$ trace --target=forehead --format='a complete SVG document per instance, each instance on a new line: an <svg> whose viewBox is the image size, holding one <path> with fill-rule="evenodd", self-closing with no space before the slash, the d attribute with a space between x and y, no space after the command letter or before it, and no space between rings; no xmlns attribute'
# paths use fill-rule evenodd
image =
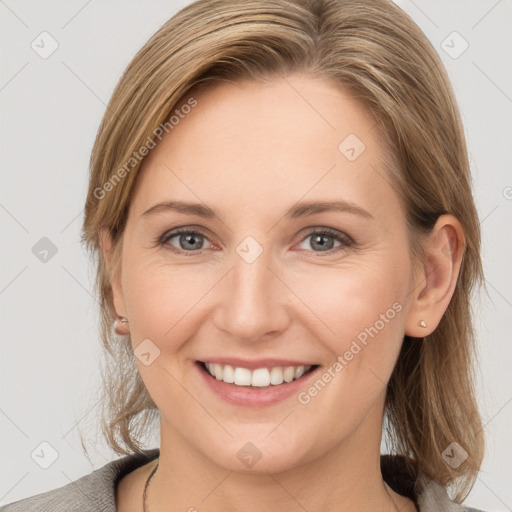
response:
<svg viewBox="0 0 512 512"><path fill-rule="evenodd" d="M314 199L345 198L366 208L379 203L385 208L384 198L396 208L399 198L390 183L384 163L388 156L373 118L366 109L338 86L324 79L291 76L264 83L217 83L204 89L192 91L186 96L181 105L192 99L198 102L193 109L184 109L177 123L143 162L132 207L139 212L158 200L181 199L201 201L239 213L243 211L264 214L270 207L287 206L303 198Z"/></svg>

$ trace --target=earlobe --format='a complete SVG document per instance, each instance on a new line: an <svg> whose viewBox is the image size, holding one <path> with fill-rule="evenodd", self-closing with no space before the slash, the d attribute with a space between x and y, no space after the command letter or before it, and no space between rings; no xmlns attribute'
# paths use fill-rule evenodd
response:
<svg viewBox="0 0 512 512"><path fill-rule="evenodd" d="M439 217L433 229L422 245L424 258L416 279L406 323L405 335L422 338L432 333L440 322L450 302L454 292L460 270L465 243L464 233L461 224L454 215L446 214Z"/></svg>
<svg viewBox="0 0 512 512"><path fill-rule="evenodd" d="M120 265L116 265L114 251L112 245L112 238L110 232L106 229L102 229L100 232L100 245L103 258L107 269L110 282L113 307L118 318L126 317L126 311L124 298L121 281L121 274Z"/></svg>

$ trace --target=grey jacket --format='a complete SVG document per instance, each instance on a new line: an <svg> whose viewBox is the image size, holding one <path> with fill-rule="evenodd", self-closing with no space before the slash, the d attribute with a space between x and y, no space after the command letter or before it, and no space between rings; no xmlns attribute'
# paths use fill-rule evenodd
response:
<svg viewBox="0 0 512 512"><path fill-rule="evenodd" d="M159 455L159 449L151 449L139 454L128 455L111 462L83 477L62 487L29 497L6 505L0 508L0 512L116 512L115 498L117 485L122 477L154 459ZM421 479L414 480L401 469L401 458L394 456L381 456L381 468L384 479L393 490L412 499L420 512L483 512L472 508L468 508L455 503L449 499L445 488L431 480Z"/></svg>

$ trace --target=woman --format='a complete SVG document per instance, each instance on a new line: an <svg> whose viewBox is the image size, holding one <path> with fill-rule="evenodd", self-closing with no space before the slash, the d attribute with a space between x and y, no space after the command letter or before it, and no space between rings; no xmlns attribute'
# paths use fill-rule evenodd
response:
<svg viewBox="0 0 512 512"><path fill-rule="evenodd" d="M384 0L199 0L179 12L152 37L128 67L113 94L94 144L82 239L98 258L97 284L102 307L103 342L112 359L111 392L105 405L105 435L116 452L126 455L71 485L3 507L8 512L47 509L114 510L126 512L253 510L463 511L462 502L476 478L483 456L482 426L476 405L471 372L473 341L469 294L482 277L479 224L472 196L465 140L454 97L440 59L419 29L398 7ZM139 438L156 415L160 420L160 449L141 450ZM390 455L380 454L383 430Z"/></svg>

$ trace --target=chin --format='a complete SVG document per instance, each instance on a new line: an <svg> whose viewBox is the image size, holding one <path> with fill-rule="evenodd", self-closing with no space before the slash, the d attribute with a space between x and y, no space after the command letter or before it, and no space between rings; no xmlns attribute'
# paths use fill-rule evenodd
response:
<svg viewBox="0 0 512 512"><path fill-rule="evenodd" d="M313 446L308 450L303 439L290 444L290 437L286 435L272 439L266 439L262 436L254 436L246 435L231 440L227 443L218 442L210 444L203 453L215 464L233 472L251 475L259 475L284 472L295 468L315 458L306 454L313 451ZM211 446L220 447L212 452ZM288 438L288 442L283 442L284 438Z"/></svg>

